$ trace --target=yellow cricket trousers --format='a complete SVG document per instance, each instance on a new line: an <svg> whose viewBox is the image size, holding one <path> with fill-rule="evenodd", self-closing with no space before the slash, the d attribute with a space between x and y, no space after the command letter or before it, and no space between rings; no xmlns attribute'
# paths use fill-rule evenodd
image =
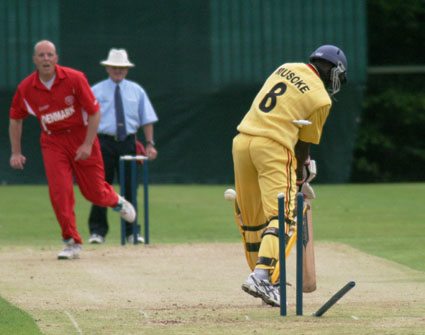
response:
<svg viewBox="0 0 425 335"><path fill-rule="evenodd" d="M277 195L283 192L285 196L285 217L292 220L295 206L296 192L296 160L292 152L280 144L268 138L248 135L240 133L234 138L232 151L233 155L236 193L235 214L237 223L241 232L248 264L252 271L256 268L269 269L272 274L279 257L279 242L278 237L272 234L266 234L262 239L262 234L267 227L279 229L278 218L278 204Z"/></svg>

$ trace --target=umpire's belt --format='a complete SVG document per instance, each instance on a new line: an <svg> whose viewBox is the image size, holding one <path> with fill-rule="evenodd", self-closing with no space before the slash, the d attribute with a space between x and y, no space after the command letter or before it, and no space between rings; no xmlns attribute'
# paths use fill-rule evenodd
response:
<svg viewBox="0 0 425 335"><path fill-rule="evenodd" d="M105 134L98 134L98 137L101 138L109 140L112 140L116 142L122 142L130 140L135 140L135 134L131 134L127 135L127 137L123 140L119 140L117 137L117 136Z"/></svg>

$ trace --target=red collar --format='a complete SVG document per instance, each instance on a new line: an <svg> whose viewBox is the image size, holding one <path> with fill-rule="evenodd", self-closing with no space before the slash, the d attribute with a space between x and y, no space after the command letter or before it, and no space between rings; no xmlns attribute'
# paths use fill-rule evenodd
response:
<svg viewBox="0 0 425 335"><path fill-rule="evenodd" d="M317 77L318 75L320 79L320 76L317 70L314 66L310 64L306 64L308 67L312 69L315 74L316 72Z"/></svg>

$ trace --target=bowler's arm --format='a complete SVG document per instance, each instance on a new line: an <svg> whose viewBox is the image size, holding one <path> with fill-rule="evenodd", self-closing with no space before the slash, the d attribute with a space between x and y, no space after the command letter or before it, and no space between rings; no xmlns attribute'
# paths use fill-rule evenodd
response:
<svg viewBox="0 0 425 335"><path fill-rule="evenodd" d="M77 150L75 160L83 160L88 158L91 154L92 146L97 135L97 132L101 117L100 111L97 112L88 116L88 122L87 131L85 139L83 143Z"/></svg>
<svg viewBox="0 0 425 335"><path fill-rule="evenodd" d="M10 164L12 168L17 169L23 169L26 161L26 157L22 155L21 150L21 143L23 124L23 119L15 119L9 118L9 135L11 146L11 153Z"/></svg>

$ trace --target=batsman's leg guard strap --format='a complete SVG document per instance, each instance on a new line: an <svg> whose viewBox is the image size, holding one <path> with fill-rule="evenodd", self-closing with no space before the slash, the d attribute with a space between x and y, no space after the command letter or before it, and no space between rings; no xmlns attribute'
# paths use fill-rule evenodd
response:
<svg viewBox="0 0 425 335"><path fill-rule="evenodd" d="M271 227L267 227L269 228L266 228L261 237L262 238L266 235L273 235L277 237L279 237L279 229L277 228Z"/></svg>
<svg viewBox="0 0 425 335"><path fill-rule="evenodd" d="M271 221L274 220L278 220L278 217L276 216L272 217L271 216L270 220L263 224L258 226L240 226L242 230L247 231L259 231L268 226ZM285 222L289 224L293 221L285 217Z"/></svg>
<svg viewBox="0 0 425 335"><path fill-rule="evenodd" d="M247 231L258 231L266 227L269 223L270 222L266 222L265 224L258 226L241 226L242 230Z"/></svg>
<svg viewBox="0 0 425 335"><path fill-rule="evenodd" d="M249 252L258 252L260 248L260 243L247 243L245 244L246 246L246 250Z"/></svg>
<svg viewBox="0 0 425 335"><path fill-rule="evenodd" d="M276 265L277 261L278 260L274 258L264 257L259 257L256 263L256 265L264 265L274 267Z"/></svg>
<svg viewBox="0 0 425 335"><path fill-rule="evenodd" d="M268 221L266 225L267 225L273 220L278 220L278 216L273 216L275 217L271 217L269 221ZM287 217L285 217L285 222L288 224L292 224L290 223L294 221L292 220L291 220Z"/></svg>

